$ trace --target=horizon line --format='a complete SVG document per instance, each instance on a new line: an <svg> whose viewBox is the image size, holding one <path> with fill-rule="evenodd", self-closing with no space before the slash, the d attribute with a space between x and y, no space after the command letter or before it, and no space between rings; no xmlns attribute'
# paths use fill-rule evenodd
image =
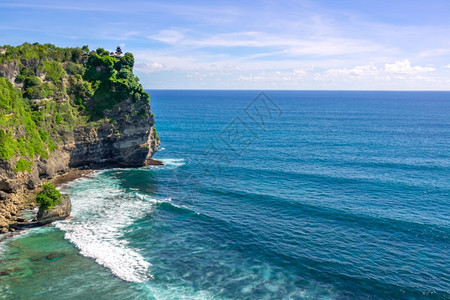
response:
<svg viewBox="0 0 450 300"><path fill-rule="evenodd" d="M331 90L321 89L312 90L306 89L219 89L212 89L190 88L144 88L144 90L162 90L185 91L286 91L301 92L305 91L314 92L450 92L450 90L349 90L337 90L329 89Z"/></svg>

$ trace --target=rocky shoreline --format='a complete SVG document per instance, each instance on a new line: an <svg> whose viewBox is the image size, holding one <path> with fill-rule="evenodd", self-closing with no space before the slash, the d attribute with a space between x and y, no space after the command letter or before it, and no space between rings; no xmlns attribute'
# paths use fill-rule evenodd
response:
<svg viewBox="0 0 450 300"><path fill-rule="evenodd" d="M61 144L58 149L51 153L48 158L36 158L28 171L15 172L16 159L8 161L0 159L0 233L17 230L11 225L21 220L20 211L35 206L34 197L38 188L44 183L65 180L60 178L74 178L78 172L83 173L90 169L101 169L113 167L139 167L149 165L161 165L162 163L151 158L156 151L160 143L154 130L154 119L147 102L139 105L147 111L146 116L136 116L132 118L127 118L128 113L131 109L130 101L126 100L115 106L114 110L107 112L111 118L115 118L116 128L111 128L110 124L104 123L96 127L87 128L86 126L79 128L73 132L65 132L61 133L65 140ZM114 134L115 130L119 133Z"/></svg>
<svg viewBox="0 0 450 300"><path fill-rule="evenodd" d="M13 194L10 194L0 191L0 206L0 214L7 220L0 223L0 242L6 238L14 236L14 233L24 229L48 225L57 220L62 220L70 217L71 207L70 199L68 195L63 194L63 203L48 211L39 210L35 218L28 220L23 216L23 211L27 209L37 209L38 205L35 200L36 194L41 190L37 188L32 190L23 189ZM87 177L98 169L106 169L117 166L112 165L108 167L93 169L92 168L86 169L71 168L67 172L57 175L47 182L54 184L57 187L83 177ZM150 158L146 162L145 166L152 166L165 165L161 161Z"/></svg>
<svg viewBox="0 0 450 300"><path fill-rule="evenodd" d="M0 213L4 218L3 222L0 225L0 233L4 234L10 232L12 233L24 229L38 226L42 226L51 223L46 221L47 218L42 218L45 222L38 222L37 217L35 221L24 218L23 211L26 209L36 209L38 206L35 200L36 195L40 190L37 188L32 190L23 189L16 193L12 194L8 194L4 192L0 192L4 199L0 199ZM65 173L56 176L53 179L48 181L58 187L64 184L83 177L87 176L95 170L89 169L82 170L78 169L71 169ZM66 206L71 203L69 198L65 202L64 200ZM60 219L68 216L61 215Z"/></svg>

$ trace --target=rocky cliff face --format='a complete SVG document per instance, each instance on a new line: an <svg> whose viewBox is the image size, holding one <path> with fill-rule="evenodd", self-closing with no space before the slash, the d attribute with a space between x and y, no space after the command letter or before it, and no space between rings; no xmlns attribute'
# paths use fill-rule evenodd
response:
<svg viewBox="0 0 450 300"><path fill-rule="evenodd" d="M0 232L7 232L10 224L15 223L19 217L19 211L29 206L30 199L26 199L27 192L38 188L42 183L52 179L59 174L63 174L73 168L88 168L92 169L112 166L129 167L138 167L147 165L152 156L156 152L160 142L153 129L154 119L148 106L146 115L137 117L120 117L120 126L114 126L108 123L102 124L98 127L77 127L73 133L66 132L66 140L62 147L50 154L48 159L36 159L31 167L31 172L14 172L15 160L7 162L0 159ZM111 111L111 115L122 109L131 110L133 106L125 100L121 106Z"/></svg>
<svg viewBox="0 0 450 300"><path fill-rule="evenodd" d="M136 167L145 166L157 150L160 143L153 128L154 122L148 103L133 103L129 100L125 100L112 110L107 112L108 116L117 118L114 124L105 122L96 127L84 126L77 128L72 132L61 132L65 137L65 142L46 159L36 159L31 167L31 172L15 172L14 167L16 163L14 159L8 162L0 159L0 232L6 232L9 225L17 220L19 211L29 205L24 197L27 191L35 189L43 182L50 180L59 174L63 174L71 168L88 168L92 169L111 166L130 167ZM146 108L145 115L138 115L134 114L142 107Z"/></svg>
<svg viewBox="0 0 450 300"><path fill-rule="evenodd" d="M15 84L15 79L19 73L20 71L20 63L16 61L13 61L8 63L0 65L0 76L3 77L4 77L14 84Z"/></svg>
<svg viewBox="0 0 450 300"><path fill-rule="evenodd" d="M53 132L53 136L57 138L57 149L49 152L47 159L37 155L31 159L31 164L26 171L17 171L19 157L13 157L7 160L0 158L0 232L5 232L13 227L8 226L20 219L19 210L29 206L33 200L26 200L27 192L37 189L42 183L53 179L56 175L65 173L72 168L86 168L93 169L111 166L130 167L136 167L148 165L160 142L154 129L155 121L147 99L142 98L138 100L130 97L121 100L111 108L103 111L103 118L96 122L77 126L72 130L59 128ZM17 82L16 78L23 67L28 62L14 62L0 64L0 76L6 78L17 88L23 88ZM49 101L55 101L60 104L68 99L69 94ZM72 88L68 84L68 80L63 77L61 83L67 85L67 92ZM45 72L41 79L45 82Z"/></svg>
<svg viewBox="0 0 450 300"><path fill-rule="evenodd" d="M110 166L137 167L145 165L156 151L159 143L153 128L155 121L148 106L144 111L141 110L149 105L144 101L136 103L128 99L118 104L111 110L105 111L105 116L109 119L114 119L114 124L104 122L98 128L86 127L81 127L76 129L74 133L74 144L71 150L69 165L71 167L80 167L87 166L92 168L104 166ZM145 112L140 114L137 112Z"/></svg>

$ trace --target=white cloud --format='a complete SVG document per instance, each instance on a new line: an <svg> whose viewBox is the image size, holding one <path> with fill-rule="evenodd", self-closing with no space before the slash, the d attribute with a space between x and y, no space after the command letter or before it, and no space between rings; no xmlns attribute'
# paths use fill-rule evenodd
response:
<svg viewBox="0 0 450 300"><path fill-rule="evenodd" d="M383 71L387 73L394 74L416 74L420 73L427 72L435 71L435 69L431 67L411 66L411 64L408 59L406 59L402 61L398 61L393 64L385 64Z"/></svg>
<svg viewBox="0 0 450 300"><path fill-rule="evenodd" d="M238 81L261 82L267 81L271 83L283 81L286 82L296 82L304 79L308 75L308 71L300 69L293 69L295 70L287 71L261 72L255 74L249 73L251 74L241 75L238 77Z"/></svg>
<svg viewBox="0 0 450 300"><path fill-rule="evenodd" d="M388 52L393 51L373 42L360 39L355 39L325 36L318 37L313 35L303 36L299 36L294 33L281 35L255 31L232 32L223 34L212 34L205 38L186 34L176 30L162 30L158 34L147 36L147 38L175 46L184 50L186 47L195 49L200 48L220 47L225 49L236 47L241 47L273 49L267 53L255 53L253 57L259 57L268 55L295 56L322 56L349 55L359 53L373 53Z"/></svg>
<svg viewBox="0 0 450 300"><path fill-rule="evenodd" d="M328 70L325 72L327 75L336 76L346 75L351 76L358 76L375 75L379 74L380 70L376 67L374 65L370 64L370 65L361 66L357 66L353 68L347 69L348 68L338 69L332 69Z"/></svg>
<svg viewBox="0 0 450 300"><path fill-rule="evenodd" d="M182 40L184 37L183 33L179 31L175 30L163 30L158 33L159 34L148 36L148 38L169 44L175 44Z"/></svg>
<svg viewBox="0 0 450 300"><path fill-rule="evenodd" d="M149 63L139 63L135 64L135 69L142 72L147 73L151 73L159 71L163 71L161 70L165 69L165 65L162 64L157 62L153 62Z"/></svg>
<svg viewBox="0 0 450 300"><path fill-rule="evenodd" d="M410 75L417 75L417 74L435 71L435 68L429 67L416 66L412 66L409 60L406 59L401 61L397 61L391 64L387 63L382 67L377 67L373 64L358 66L348 69L349 68L331 69L326 71L325 74L332 76L347 76L354 77L373 76L381 78L389 78L390 75L400 75L401 78L405 78L405 76Z"/></svg>

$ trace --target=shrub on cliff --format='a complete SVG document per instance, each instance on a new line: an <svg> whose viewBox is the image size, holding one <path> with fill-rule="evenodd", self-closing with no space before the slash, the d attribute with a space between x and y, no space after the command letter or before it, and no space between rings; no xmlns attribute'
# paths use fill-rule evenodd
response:
<svg viewBox="0 0 450 300"><path fill-rule="evenodd" d="M44 71L46 74L46 79L49 80L54 81L52 82L56 84L59 83L62 78L65 74L64 70L60 62L52 61L44 61L38 66L38 70L40 71Z"/></svg>
<svg viewBox="0 0 450 300"><path fill-rule="evenodd" d="M55 188L53 184L49 183L47 184L43 184L42 188L44 189L36 195L36 202L40 204L40 206L43 210L47 210L53 208L54 206L62 203L62 196L60 192Z"/></svg>
<svg viewBox="0 0 450 300"><path fill-rule="evenodd" d="M23 44L15 47L7 45L3 46L6 50L6 54L0 55L0 63L10 62L16 60L28 60L37 59L46 61L51 60L61 62L68 61L72 61L78 63L82 60L83 50L80 48L63 48L57 47L52 44L40 44L36 43L32 44L28 43Z"/></svg>

